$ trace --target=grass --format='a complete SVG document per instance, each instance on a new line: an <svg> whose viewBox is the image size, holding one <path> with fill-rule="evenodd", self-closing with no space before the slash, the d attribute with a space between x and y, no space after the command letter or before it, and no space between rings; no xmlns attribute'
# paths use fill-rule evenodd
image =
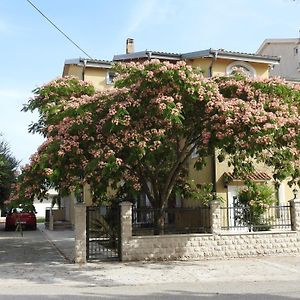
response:
<svg viewBox="0 0 300 300"><path fill-rule="evenodd" d="M37 223L44 223L45 222L45 218L43 217L37 217Z"/></svg>

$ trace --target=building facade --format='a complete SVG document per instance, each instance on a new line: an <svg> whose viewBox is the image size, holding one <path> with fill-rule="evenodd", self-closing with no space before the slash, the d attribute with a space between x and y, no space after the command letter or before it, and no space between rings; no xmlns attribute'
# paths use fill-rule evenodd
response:
<svg viewBox="0 0 300 300"><path fill-rule="evenodd" d="M278 76L283 78L289 81L296 82L300 82L300 38L292 38L288 39L266 39L259 48L257 52L258 55L269 55L276 56L280 57L280 64L274 65L270 70L270 76Z"/></svg>

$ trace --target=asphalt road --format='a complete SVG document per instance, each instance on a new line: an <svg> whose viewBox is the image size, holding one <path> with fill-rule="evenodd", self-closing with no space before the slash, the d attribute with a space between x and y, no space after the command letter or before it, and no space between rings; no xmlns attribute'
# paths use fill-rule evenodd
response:
<svg viewBox="0 0 300 300"><path fill-rule="evenodd" d="M158 263L140 262L131 263L107 262L92 263L82 266L71 264L66 261L47 239L44 233L39 231L25 231L22 238L18 232L5 232L0 224L0 299L12 300L63 299L120 299L125 300L134 299L170 299L174 300L181 299L193 300L198 299L252 299L280 300L285 299L300 299L300 256L267 257L229 260L211 260L191 262L162 262Z"/></svg>

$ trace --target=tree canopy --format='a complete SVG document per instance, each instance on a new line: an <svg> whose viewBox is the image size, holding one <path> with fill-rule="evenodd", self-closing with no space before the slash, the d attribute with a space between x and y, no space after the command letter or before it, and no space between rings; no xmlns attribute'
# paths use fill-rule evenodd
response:
<svg viewBox="0 0 300 300"><path fill-rule="evenodd" d="M94 199L100 199L106 195L108 187L125 190L129 193L144 192L148 197L153 207L164 208L173 193L184 190L187 184L186 164L194 150L198 154L195 168L200 169L204 166L206 157L218 150L220 162L227 156L229 163L240 176L253 171L255 162L261 162L274 169L274 179L279 181L288 178L290 184L299 184L300 170L299 158L300 140L299 132L300 122L299 113L300 91L298 87L278 79L252 79L239 74L229 77L204 78L200 73L182 61L174 63L151 60L143 63L118 64L114 67L118 75L113 89L97 92L88 83L72 78L61 78L35 90L35 97L28 102L23 110L28 111L38 110L40 119L29 127L31 131L41 133L46 137L46 141L33 156L29 165L24 167L18 188L18 193L13 198L33 199L34 195L42 198L49 187L53 186L63 193L81 190L83 185L89 183Z"/></svg>
<svg viewBox="0 0 300 300"><path fill-rule="evenodd" d="M16 171L17 173L18 162L12 154L10 150L9 145L4 140L0 140L0 207L3 206L4 202L7 201L10 195L12 188L13 185L16 181L16 176L17 178Z"/></svg>

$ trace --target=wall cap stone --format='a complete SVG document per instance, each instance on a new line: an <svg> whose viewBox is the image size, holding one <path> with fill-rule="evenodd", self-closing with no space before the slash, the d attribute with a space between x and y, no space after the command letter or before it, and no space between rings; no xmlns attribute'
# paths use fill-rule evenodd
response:
<svg viewBox="0 0 300 300"><path fill-rule="evenodd" d="M295 198L297 199L292 199L287 202L289 202L300 203L300 198Z"/></svg>
<svg viewBox="0 0 300 300"><path fill-rule="evenodd" d="M120 202L119 205L122 206L132 206L133 205L132 202L126 201L122 201L124 202Z"/></svg>
<svg viewBox="0 0 300 300"><path fill-rule="evenodd" d="M220 207L221 203L219 200L213 200L208 203L211 205L219 205Z"/></svg>
<svg viewBox="0 0 300 300"><path fill-rule="evenodd" d="M297 234L297 231L294 231L288 230L286 231L270 231L252 232L222 232L218 235L223 236L239 236L256 235L262 235L267 234L265 235L280 234Z"/></svg>
<svg viewBox="0 0 300 300"><path fill-rule="evenodd" d="M158 235L140 236L132 236L132 239L157 239L174 238L174 239L181 238L186 237L184 238L201 237L211 237L214 235L212 234L204 234L198 233L200 234L176 234L162 235Z"/></svg>
<svg viewBox="0 0 300 300"><path fill-rule="evenodd" d="M82 206L86 206L86 203L82 202L77 202L76 204L75 202L75 206L79 206L78 207Z"/></svg>

